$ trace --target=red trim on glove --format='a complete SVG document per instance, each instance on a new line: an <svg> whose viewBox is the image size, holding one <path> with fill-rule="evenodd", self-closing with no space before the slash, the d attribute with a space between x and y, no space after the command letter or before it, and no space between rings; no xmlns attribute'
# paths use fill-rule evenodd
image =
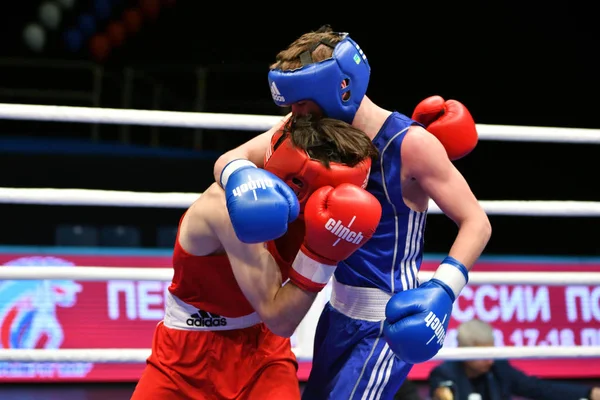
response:
<svg viewBox="0 0 600 400"><path fill-rule="evenodd" d="M319 292L327 285L314 282L302 275L292 268L290 268L289 274L289 278L291 282L292 282L301 289L307 291L315 293Z"/></svg>

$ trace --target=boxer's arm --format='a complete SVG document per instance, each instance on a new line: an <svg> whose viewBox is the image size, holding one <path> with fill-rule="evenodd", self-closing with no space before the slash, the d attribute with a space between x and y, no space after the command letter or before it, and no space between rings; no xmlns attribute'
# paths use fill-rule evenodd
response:
<svg viewBox="0 0 600 400"><path fill-rule="evenodd" d="M243 144L225 153L218 158L214 165L213 173L216 182L220 182L221 173L227 164L231 161L238 159L245 159L250 161L260 168L264 167L264 160L265 154L270 144L271 137L287 120L292 115L290 113L284 117L281 122L277 124L267 131L255 137Z"/></svg>
<svg viewBox="0 0 600 400"><path fill-rule="evenodd" d="M447 156L446 151L438 139L421 127L414 125L404 139L401 150L402 160L402 166L409 175L414 178L427 195L435 202L444 213L458 225L459 230L448 255L461 262L469 271L483 251L488 242L491 235L491 226L488 218L463 176L454 166Z"/></svg>
<svg viewBox="0 0 600 400"><path fill-rule="evenodd" d="M237 281L243 293L263 321L272 332L283 337L290 337L294 332L312 305L318 293L302 289L289 280L283 287L280 268L269 252L261 244L246 245L238 241L232 241L225 246Z"/></svg>
<svg viewBox="0 0 600 400"><path fill-rule="evenodd" d="M236 281L249 302L272 332L285 337L291 336L313 303L317 294L306 291L289 282L282 288L282 279L279 267L271 255L262 244L246 244L239 241L233 229L226 207L224 191L215 183L188 210L180 228L180 244L189 253L195 255L209 255L221 249L227 253Z"/></svg>
<svg viewBox="0 0 600 400"><path fill-rule="evenodd" d="M198 256L210 255L222 249L221 243L214 233L209 223L209 210L219 207L225 200L223 191L218 184L214 183L189 207L184 216L179 227L178 234L178 242L183 249L190 254Z"/></svg>

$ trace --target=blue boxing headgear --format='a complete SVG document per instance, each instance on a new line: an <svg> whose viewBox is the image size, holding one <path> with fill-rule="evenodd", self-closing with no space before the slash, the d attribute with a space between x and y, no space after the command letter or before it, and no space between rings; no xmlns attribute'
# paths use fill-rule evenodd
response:
<svg viewBox="0 0 600 400"><path fill-rule="evenodd" d="M311 51L307 51L300 56L303 66L298 69L283 71L277 68L269 71L268 78L273 99L278 106L289 106L297 102L310 99L320 106L327 117L339 119L351 124L367 90L370 74L370 68L366 56L357 44L345 33L339 33L343 38L335 47L323 41L316 44L312 50L321 44L329 45L334 48L331 58L318 62L312 62ZM346 86L341 86L345 80Z"/></svg>

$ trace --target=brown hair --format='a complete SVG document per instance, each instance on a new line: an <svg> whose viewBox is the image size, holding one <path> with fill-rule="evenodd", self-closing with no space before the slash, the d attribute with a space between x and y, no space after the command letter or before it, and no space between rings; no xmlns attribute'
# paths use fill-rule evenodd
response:
<svg viewBox="0 0 600 400"><path fill-rule="evenodd" d="M375 159L379 154L377 149L367 135L361 130L341 120L322 117L313 117L309 115L295 116L289 119L284 128L290 135L292 143L298 148L305 150L311 158L319 161L328 168L330 162L341 163L352 167L367 158Z"/></svg>
<svg viewBox="0 0 600 400"><path fill-rule="evenodd" d="M271 65L270 69L292 70L297 69L303 66L301 59L301 54L306 53L312 56L312 62L319 62L332 57L335 45L340 42L343 38L340 34L336 32L328 25L324 25L316 31L312 31L301 36L288 46L286 49L279 52L276 57L276 62Z"/></svg>

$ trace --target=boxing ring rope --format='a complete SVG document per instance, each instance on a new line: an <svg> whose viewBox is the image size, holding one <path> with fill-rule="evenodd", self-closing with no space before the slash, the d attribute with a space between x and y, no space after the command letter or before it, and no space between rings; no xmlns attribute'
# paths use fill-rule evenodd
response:
<svg viewBox="0 0 600 400"><path fill-rule="evenodd" d="M281 120L283 116L265 116L238 114L199 113L35 105L0 103L0 119L116 124L255 131L266 131ZM0 188L0 203L9 204L170 208L187 208L202 193L161 193L74 189L32 188ZM66 279L84 281L136 280L157 281L170 281L173 273L171 268L87 267L20 267L2 266L0 270L0 280L27 280ZM23 362L84 362L107 363L145 363L151 349L95 349L59 349L55 350L35 349L0 349L0 361ZM503 359L566 358L600 358L600 346L562 346L443 348L435 360ZM600 144L600 129L585 129L477 124L480 140L516 141ZM575 217L600 217L600 202L568 201L513 201L491 200L480 202L489 215L501 215ZM514 272L506 273L473 271L470 275L470 284L539 284L551 286L574 285L600 285L600 272ZM431 279L433 272L420 271L419 276L421 280ZM439 208L432 201L429 213L440 214Z"/></svg>
<svg viewBox="0 0 600 400"><path fill-rule="evenodd" d="M120 124L148 126L160 126L186 128L225 129L251 131L266 131L281 120L283 116L262 116L258 115L193 112L183 112L125 109L17 104L0 103L0 119L48 121L80 123ZM568 143L593 143L600 144L600 130L594 129L500 125L478 124L477 128L480 140L522 141Z"/></svg>
<svg viewBox="0 0 600 400"><path fill-rule="evenodd" d="M0 203L40 205L87 206L139 207L146 208L187 208L202 194L198 193L168 193L73 189L35 188L0 188ZM566 217L600 217L600 202L584 201L513 201L492 200L479 202L489 215L547 216ZM440 214L442 210L431 200L429 207L429 214Z"/></svg>
<svg viewBox="0 0 600 400"><path fill-rule="evenodd" d="M106 363L144 363L150 354L151 349L128 349L38 349L0 349L0 361L21 362L83 362ZM572 346L550 347L524 347L504 346L506 347L444 348L435 356L433 360L467 360L480 358L487 359L535 359L552 357L564 359L575 358L596 358L600 356L600 346Z"/></svg>
<svg viewBox="0 0 600 400"><path fill-rule="evenodd" d="M173 268L137 267L112 267L90 266L69 267L54 266L33 266L25 268L21 266L1 266L0 271L0 280L65 280L88 281L108 281L125 280L148 281L171 281L173 274ZM498 285L539 285L554 286L577 285L600 285L600 272L518 272L512 272L508 274L504 272L480 272L474 271L469 273L469 283L475 285L491 284ZM421 281L429 280L433 275L433 271L419 271L419 277Z"/></svg>

